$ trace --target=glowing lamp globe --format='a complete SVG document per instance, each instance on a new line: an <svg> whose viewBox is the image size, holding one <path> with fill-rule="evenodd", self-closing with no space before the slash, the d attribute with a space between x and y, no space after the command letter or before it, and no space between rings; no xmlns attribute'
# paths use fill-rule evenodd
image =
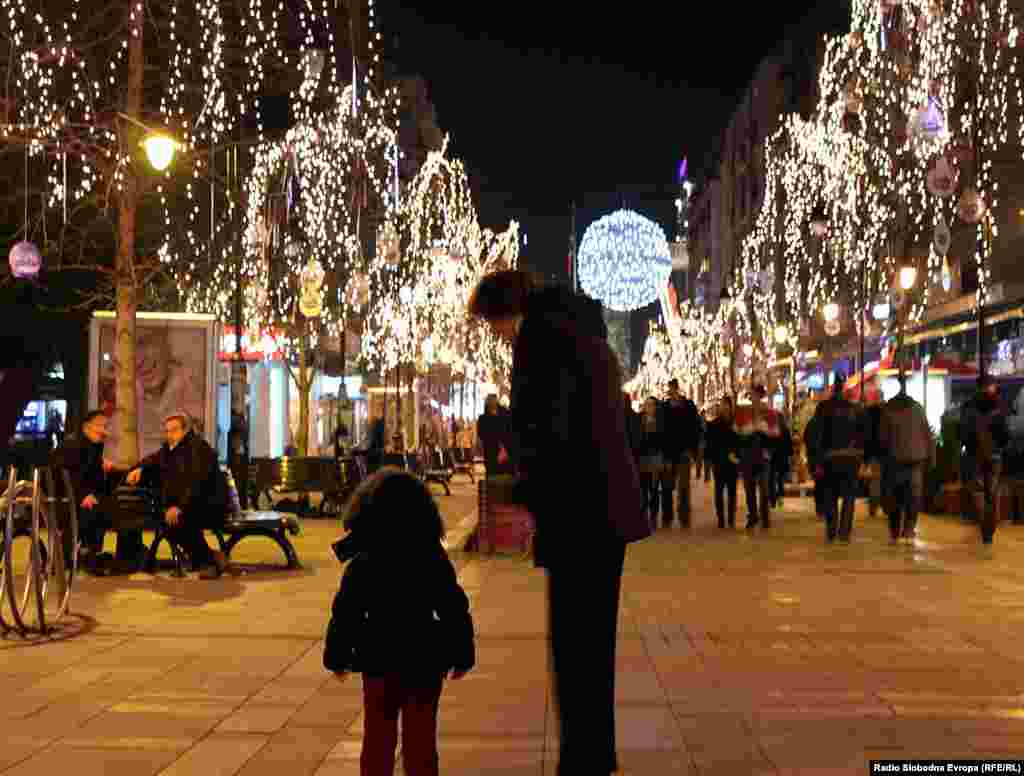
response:
<svg viewBox="0 0 1024 776"><path fill-rule="evenodd" d="M839 305L833 301L825 305L823 309L823 316L826 322L832 322L838 320L840 312Z"/></svg>
<svg viewBox="0 0 1024 776"><path fill-rule="evenodd" d="M142 145L153 168L158 171L164 171L172 162L174 155L178 148L178 144L169 137L162 135L154 135L147 138Z"/></svg>
<svg viewBox="0 0 1024 776"><path fill-rule="evenodd" d="M743 352L746 357L750 358L753 354L754 350L752 345L750 343L746 343L743 347Z"/></svg>
<svg viewBox="0 0 1024 776"><path fill-rule="evenodd" d="M669 244L662 228L654 222L630 210L619 210L592 223L586 230L578 252L578 272L582 289L609 309L618 312L627 312L641 308L657 300L672 271L672 260Z"/></svg>
<svg viewBox="0 0 1024 776"><path fill-rule="evenodd" d="M730 358L726 355L722 355L719 359L719 366L724 369L729 367L730 363Z"/></svg>
<svg viewBox="0 0 1024 776"><path fill-rule="evenodd" d="M905 291L911 290L916 282L917 274L917 269L912 266L905 266L900 269L899 279L901 288Z"/></svg>
<svg viewBox="0 0 1024 776"><path fill-rule="evenodd" d="M29 279L37 276L41 268L42 261L39 249L33 243L26 241L20 241L13 246L9 254L9 263L13 276L20 279Z"/></svg>
<svg viewBox="0 0 1024 776"><path fill-rule="evenodd" d="M781 324L776 327L774 334L776 343L782 345L787 342L789 334L788 329L785 325Z"/></svg>
<svg viewBox="0 0 1024 776"><path fill-rule="evenodd" d="M888 319L891 313L891 304L887 301L879 302L873 306L872 313L875 320L880 321Z"/></svg>

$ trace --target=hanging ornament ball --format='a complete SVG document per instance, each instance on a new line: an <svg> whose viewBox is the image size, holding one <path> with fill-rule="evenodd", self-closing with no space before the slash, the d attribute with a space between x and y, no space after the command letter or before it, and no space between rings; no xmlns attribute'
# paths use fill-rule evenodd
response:
<svg viewBox="0 0 1024 776"><path fill-rule="evenodd" d="M863 44L864 40L862 32L858 31L855 31L849 34L849 40L851 47L855 49L859 49Z"/></svg>
<svg viewBox="0 0 1024 776"><path fill-rule="evenodd" d="M951 232L944 218L940 218L939 223L935 226L933 242L936 253L941 256L945 256L950 248L951 242Z"/></svg>
<svg viewBox="0 0 1024 776"><path fill-rule="evenodd" d="M358 306L364 306L369 302L370 282L368 276L362 273L354 273L352 280L353 297Z"/></svg>
<svg viewBox="0 0 1024 776"><path fill-rule="evenodd" d="M984 217L986 210L986 205L982 196L974 188L968 188L962 194L958 204L958 215L965 222L971 224L976 224Z"/></svg>
<svg viewBox="0 0 1024 776"><path fill-rule="evenodd" d="M947 157L941 156L927 173L926 180L927 189L932 195L944 198L952 196L955 192L957 181L957 175Z"/></svg>
<svg viewBox="0 0 1024 776"><path fill-rule="evenodd" d="M939 101L936 97L929 97L918 109L912 117L908 128L910 133L913 137L925 140L934 140L946 131L946 120Z"/></svg>
<svg viewBox="0 0 1024 776"><path fill-rule="evenodd" d="M311 258L300 277L301 290L300 299L300 310L304 316L312 318L320 316L322 312L322 296L321 292L325 274L323 267L315 258Z"/></svg>
<svg viewBox="0 0 1024 776"><path fill-rule="evenodd" d="M839 319L833 319L835 320L826 321L824 327L825 332L827 336L835 336L839 334L841 330L841 325Z"/></svg>
<svg viewBox="0 0 1024 776"><path fill-rule="evenodd" d="M9 255L9 262L12 274L17 278L24 279L33 278L37 276L41 268L42 262L40 251L36 245L27 241L20 241L13 246Z"/></svg>
<svg viewBox="0 0 1024 776"><path fill-rule="evenodd" d="M861 112L863 103L862 97L860 96L856 79L851 78L844 87L844 96L846 109L848 113L858 114Z"/></svg>

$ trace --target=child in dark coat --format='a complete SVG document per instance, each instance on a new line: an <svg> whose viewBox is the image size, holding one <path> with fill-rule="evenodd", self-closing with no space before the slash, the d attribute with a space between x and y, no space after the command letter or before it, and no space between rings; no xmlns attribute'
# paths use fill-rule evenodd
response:
<svg viewBox="0 0 1024 776"><path fill-rule="evenodd" d="M342 679L350 672L363 674L364 734L360 776L392 776L398 739L398 717L402 716L403 760L406 776L437 776L439 769L436 738L438 706L444 678L461 679L475 664L474 631L468 599L457 580L454 568L442 544L443 523L434 500L424 484L412 475L394 467L385 467L360 484L348 507L342 524L350 533L333 546L336 557L346 565L326 635L324 666Z"/></svg>

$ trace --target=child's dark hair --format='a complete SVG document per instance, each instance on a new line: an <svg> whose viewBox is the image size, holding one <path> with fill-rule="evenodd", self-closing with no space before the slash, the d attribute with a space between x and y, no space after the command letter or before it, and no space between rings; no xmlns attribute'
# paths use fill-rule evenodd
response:
<svg viewBox="0 0 1024 776"><path fill-rule="evenodd" d="M445 534L443 521L433 497L425 484L412 474L396 467L383 467L359 485L347 504L342 522L350 536L335 544L335 554L344 562L359 552L384 547L397 552L408 550L415 553L421 549L436 548Z"/></svg>

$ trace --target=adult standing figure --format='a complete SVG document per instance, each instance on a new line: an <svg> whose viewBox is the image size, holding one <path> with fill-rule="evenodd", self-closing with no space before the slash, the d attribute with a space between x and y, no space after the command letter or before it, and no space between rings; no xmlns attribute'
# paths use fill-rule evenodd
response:
<svg viewBox="0 0 1024 776"><path fill-rule="evenodd" d="M498 335L513 346L511 412L519 495L536 520L534 560L547 570L549 630L555 696L560 724L559 776L611 774L618 769L615 739L615 651L621 580L626 544L650 536L651 528L641 512L639 477L628 446L620 367L606 340L607 332L597 304L566 289L537 287L528 273L514 270L490 274L481 280L470 301L469 313L487 321ZM585 547L586 561L581 563L581 548Z"/></svg>
<svg viewBox="0 0 1024 776"><path fill-rule="evenodd" d="M815 449L816 469L815 475L822 487L823 506L826 520L826 540L831 543L838 536L841 541L849 543L854 517L854 509L859 487L859 473L864 455L864 438L863 419L859 408L842 395L842 387L846 377L836 374L833 396L819 403L816 412L817 423L813 425L813 437L808 447ZM843 505L840 513L839 506L841 500Z"/></svg>
<svg viewBox="0 0 1024 776"><path fill-rule="evenodd" d="M771 451L780 438L779 415L765 403L766 389L759 384L752 387L750 406L735 409L734 425L739 441L740 472L743 477L748 516L746 528L751 530L760 522L765 529L770 528Z"/></svg>
<svg viewBox="0 0 1024 776"><path fill-rule="evenodd" d="M496 394L489 394L485 400L485 411L479 418L477 422L477 428L483 449L486 474L490 477L502 474L512 474L512 465L509 455L509 420L507 415L502 411Z"/></svg>
<svg viewBox="0 0 1024 776"><path fill-rule="evenodd" d="M699 452L701 433L700 418L695 403L680 393L678 379L669 380L665 409L665 431L666 441L665 452L671 476L667 495L663 494L663 507L665 524L670 525L673 519L673 490L679 493L678 517L682 527L689 527L691 523L691 486L693 463ZM668 498L667 507L664 503L664 498Z"/></svg>
<svg viewBox="0 0 1024 776"><path fill-rule="evenodd" d="M779 505L784 497L785 487L785 481L790 471L793 454L793 439L788 425L782 415L778 413L779 436L771 447L770 501L773 509Z"/></svg>
<svg viewBox="0 0 1024 776"><path fill-rule="evenodd" d="M738 468L738 438L733 426L734 418L733 399L727 396L721 399L718 416L708 425L706 457L705 465L713 467L714 475L715 509L719 528L724 529L728 517L728 526L733 529L736 523Z"/></svg>
<svg viewBox="0 0 1024 776"><path fill-rule="evenodd" d="M865 438L864 451L864 462L869 465L869 479L867 483L868 495L868 508L869 516L874 517L881 503L883 487L881 476L876 476L875 465L884 466L887 456L887 451L881 437L884 406L877 393L868 397L868 403L865 410L864 421ZM900 396L905 395L905 377L902 378Z"/></svg>
<svg viewBox="0 0 1024 776"><path fill-rule="evenodd" d="M818 475L823 469L820 452L815 446L821 438L818 430L821 420L816 410L804 429L804 447L807 464L814 483L813 496L816 515L819 520L824 520L825 513L824 504L824 485L822 477Z"/></svg>
<svg viewBox="0 0 1024 776"><path fill-rule="evenodd" d="M882 490L886 500L886 511L889 517L891 541L895 543L902 539L909 541L915 536L918 513L924 504L925 465L935 460L935 444L923 407L906 393L906 375L900 373L900 393L885 404L879 420L878 450L884 457Z"/></svg>
<svg viewBox="0 0 1024 776"><path fill-rule="evenodd" d="M998 521L997 498L1002 470L1002 454L1009 441L1009 435L1005 411L1001 404L996 383L989 375L983 375L978 381L976 395L964 405L961 414L961 425L965 451L964 461L965 481L970 489L976 518L979 522L983 544L991 546Z"/></svg>
<svg viewBox="0 0 1024 776"><path fill-rule="evenodd" d="M674 464L668 459L667 448L668 444L665 417L668 411L655 397L648 397L644 403L642 412L639 418L639 436L637 442L637 460L644 509L653 529L657 529L660 497L660 507L665 528L672 524Z"/></svg>

